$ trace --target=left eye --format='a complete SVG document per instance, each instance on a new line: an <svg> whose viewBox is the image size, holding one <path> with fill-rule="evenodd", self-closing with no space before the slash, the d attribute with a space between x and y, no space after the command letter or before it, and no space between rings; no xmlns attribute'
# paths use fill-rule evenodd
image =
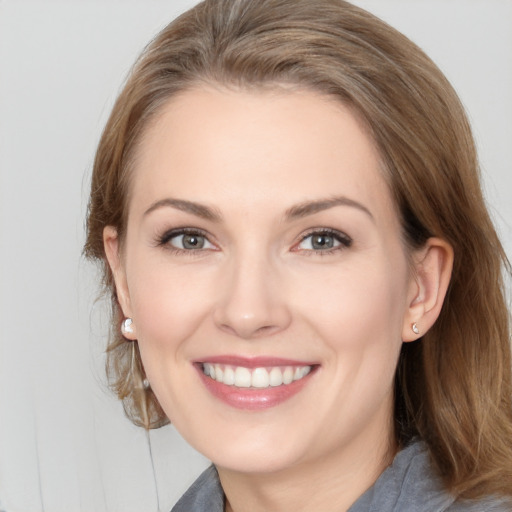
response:
<svg viewBox="0 0 512 512"><path fill-rule="evenodd" d="M186 250L213 249L214 247L207 239L204 235L193 233L180 233L182 234L177 234L169 238L168 243L172 246L179 249Z"/></svg>
<svg viewBox="0 0 512 512"><path fill-rule="evenodd" d="M315 232L304 237L297 247L300 250L325 251L338 248L342 246L349 247L352 241L347 237L340 234L325 232Z"/></svg>

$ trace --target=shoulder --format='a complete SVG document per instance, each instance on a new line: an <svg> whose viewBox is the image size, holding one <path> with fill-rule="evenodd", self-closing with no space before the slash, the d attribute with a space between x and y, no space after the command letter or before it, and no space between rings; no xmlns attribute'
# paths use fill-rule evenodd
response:
<svg viewBox="0 0 512 512"><path fill-rule="evenodd" d="M388 512L445 512L454 502L454 498L444 490L442 483L436 476L431 468L427 447L420 441L414 441L398 453L390 466L385 470L372 487L365 492L354 504L348 512L367 512L371 511Z"/></svg>
<svg viewBox="0 0 512 512"><path fill-rule="evenodd" d="M372 487L367 491L354 503L348 512L512 512L512 507L501 500L492 498L476 501L461 501L445 490L443 483L437 475L431 463L427 447L423 442L416 440L399 452L391 465L382 474Z"/></svg>
<svg viewBox="0 0 512 512"><path fill-rule="evenodd" d="M224 508L224 496L217 471L213 465L203 472L180 499L173 508L171 512L223 512Z"/></svg>
<svg viewBox="0 0 512 512"><path fill-rule="evenodd" d="M500 498L490 497L485 499L472 501L469 500L465 501L461 501L457 500L453 505L446 509L446 512L512 512L512 502Z"/></svg>

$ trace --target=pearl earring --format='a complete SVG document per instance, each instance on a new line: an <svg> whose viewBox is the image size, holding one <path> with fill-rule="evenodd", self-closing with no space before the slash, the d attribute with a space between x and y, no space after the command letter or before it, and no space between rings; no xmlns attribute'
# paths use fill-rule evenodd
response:
<svg viewBox="0 0 512 512"><path fill-rule="evenodd" d="M416 334L419 334L420 332L418 327L416 323L413 323L411 327L412 331Z"/></svg>
<svg viewBox="0 0 512 512"><path fill-rule="evenodd" d="M132 326L133 322L131 318L126 318L123 322L121 326L121 333L124 335L128 334L132 334L134 332Z"/></svg>

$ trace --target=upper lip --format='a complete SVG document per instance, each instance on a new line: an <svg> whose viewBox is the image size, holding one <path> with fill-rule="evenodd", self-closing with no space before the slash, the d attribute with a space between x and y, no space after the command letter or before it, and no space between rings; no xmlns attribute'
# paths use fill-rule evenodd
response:
<svg viewBox="0 0 512 512"><path fill-rule="evenodd" d="M198 363L225 364L226 365L237 366L249 368L274 367L285 366L314 366L315 363L271 356L266 356L246 357L235 355L220 355L216 356L207 357L194 361Z"/></svg>

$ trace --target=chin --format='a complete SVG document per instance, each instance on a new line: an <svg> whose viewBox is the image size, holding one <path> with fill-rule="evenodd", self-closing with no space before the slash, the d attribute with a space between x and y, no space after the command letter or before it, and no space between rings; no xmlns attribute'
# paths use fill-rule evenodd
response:
<svg viewBox="0 0 512 512"><path fill-rule="evenodd" d="M250 451L245 448L243 453L235 453L231 450L220 454L212 454L211 460L217 466L230 471L242 473L260 474L265 473L275 473L290 468L298 463L297 457L292 454L276 453L276 448L264 451L260 450Z"/></svg>
<svg viewBox="0 0 512 512"><path fill-rule="evenodd" d="M230 428L222 433L209 431L208 434L186 439L196 450L200 452L217 466L232 471L246 473L271 473L285 469L297 464L303 455L303 450L300 449L301 443L287 432L283 433L270 433L268 427L262 426L258 428L249 429L239 426L234 433Z"/></svg>

